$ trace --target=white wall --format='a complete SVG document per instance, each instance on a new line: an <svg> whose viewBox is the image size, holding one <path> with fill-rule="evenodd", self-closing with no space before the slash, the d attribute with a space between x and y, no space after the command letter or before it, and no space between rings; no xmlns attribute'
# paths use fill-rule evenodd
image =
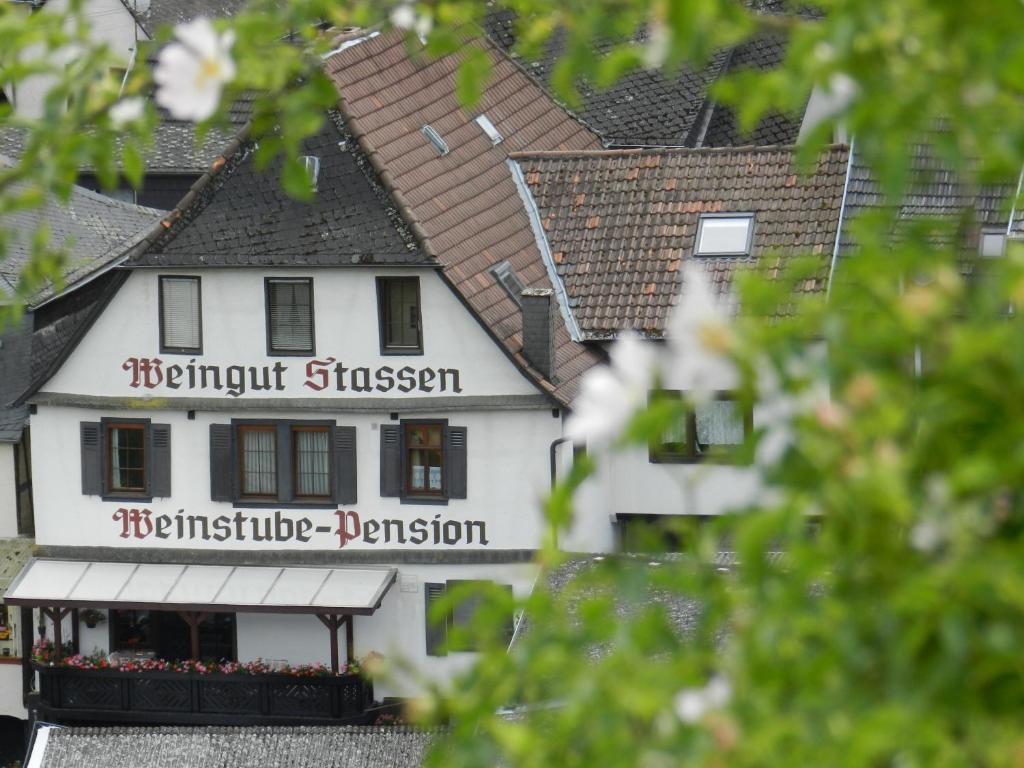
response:
<svg viewBox="0 0 1024 768"><path fill-rule="evenodd" d="M27 719L27 712L22 702L22 665L18 664L0 664L0 716L9 716L21 719Z"/></svg>
<svg viewBox="0 0 1024 768"><path fill-rule="evenodd" d="M136 43L136 34L139 40L147 39L145 32L136 23L120 0L84 0L84 11L90 30L90 40L95 44L106 44L121 66L127 66ZM43 115L45 96L54 83L52 76L38 75L27 79L17 84L13 102L17 113L22 117L37 118ZM65 13L68 6L67 0L50 0L39 13ZM75 54L71 51L56 54L55 61L70 61ZM27 54L32 57L41 55L30 50ZM11 89L5 88L9 97Z"/></svg>
<svg viewBox="0 0 1024 768"><path fill-rule="evenodd" d="M451 377L445 392L435 383L430 391L401 392L396 386L389 391L356 392L351 389L351 374L346 374L346 391L337 391L333 375L328 388L319 392L307 386L306 364L312 359L326 361L329 357L349 368L366 367L373 371L382 366L458 370L462 396L538 394L537 388L527 381L432 270L384 271L356 268L291 270L208 269L178 272L201 275L203 315L203 355L162 354L159 349L158 275L176 274L173 270L136 270L57 374L43 386L44 391L106 396L127 396L143 398L182 397L212 397L226 400L267 397L374 397L394 399L454 395ZM264 277L313 277L314 292L315 356L271 356L267 355ZM172 365L217 365L223 369L232 365L262 367L282 363L287 369L283 377L284 391L246 391L234 397L225 390L212 389L212 376L206 389L169 388L166 381L148 388L142 380L132 388L132 371L122 368L130 358L160 358L163 370ZM375 277L380 276L420 276L424 355L380 355ZM187 383L187 372L178 380Z"/></svg>
<svg viewBox="0 0 1024 768"><path fill-rule="evenodd" d="M15 469L14 444L0 443L0 538L10 538L18 535L16 478Z"/></svg>

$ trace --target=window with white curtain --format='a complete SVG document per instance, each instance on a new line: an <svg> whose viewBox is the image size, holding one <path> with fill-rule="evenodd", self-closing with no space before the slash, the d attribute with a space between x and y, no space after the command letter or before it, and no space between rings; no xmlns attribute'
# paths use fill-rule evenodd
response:
<svg viewBox="0 0 1024 768"><path fill-rule="evenodd" d="M268 278L266 282L267 319L268 325L268 351L272 354L312 354L314 350L313 305L313 293L312 278Z"/></svg>
<svg viewBox="0 0 1024 768"><path fill-rule="evenodd" d="M293 462L295 495L299 497L328 497L331 493L329 427L295 427L292 431L294 458Z"/></svg>
<svg viewBox="0 0 1024 768"><path fill-rule="evenodd" d="M243 496L258 497L274 497L277 493L277 455L276 428L272 426L244 426L239 428L240 458L240 488Z"/></svg>
<svg viewBox="0 0 1024 768"><path fill-rule="evenodd" d="M161 276L159 281L160 299L160 328L161 352L172 353L176 352L193 354L201 352L202 345L201 298L200 278L191 276Z"/></svg>
<svg viewBox="0 0 1024 768"><path fill-rule="evenodd" d="M723 392L710 400L689 406L680 405L676 418L663 429L661 435L650 447L650 461L657 463L686 463L702 461L707 459L729 461L733 451L744 443L752 428L752 409L738 400L730 392ZM651 393L652 400L658 399L682 400L684 393L673 390L661 390Z"/></svg>

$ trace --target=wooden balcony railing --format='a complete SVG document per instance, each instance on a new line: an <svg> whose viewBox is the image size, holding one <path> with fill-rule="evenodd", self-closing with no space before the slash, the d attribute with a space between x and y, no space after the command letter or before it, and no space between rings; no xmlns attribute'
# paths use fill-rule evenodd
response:
<svg viewBox="0 0 1024 768"><path fill-rule="evenodd" d="M372 717L370 710L373 700L372 684L358 675L307 677L273 673L246 675L208 674L151 671L141 672L123 672L112 670L86 670L35 664L40 683L35 703L38 718L56 722L255 725L262 724L365 724Z"/></svg>

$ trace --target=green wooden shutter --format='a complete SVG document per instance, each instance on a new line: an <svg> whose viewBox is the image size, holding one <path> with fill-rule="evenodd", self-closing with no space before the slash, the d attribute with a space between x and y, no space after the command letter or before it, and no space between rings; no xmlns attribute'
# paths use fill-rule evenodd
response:
<svg viewBox="0 0 1024 768"><path fill-rule="evenodd" d="M402 489L401 426L394 424L381 424L380 429L381 450L380 455L380 496L385 497L396 497L401 495Z"/></svg>
<svg viewBox="0 0 1024 768"><path fill-rule="evenodd" d="M100 422L80 422L81 474L82 493L86 495L103 495L103 476L102 431Z"/></svg>
<svg viewBox="0 0 1024 768"><path fill-rule="evenodd" d="M351 426L338 426L333 428L333 478L335 502L339 504L355 504L357 500L357 468L356 445L356 428Z"/></svg>
<svg viewBox="0 0 1024 768"><path fill-rule="evenodd" d="M467 499L467 477L468 469L467 440L467 427L445 427L445 451L447 482L447 494L450 499Z"/></svg>
<svg viewBox="0 0 1024 768"><path fill-rule="evenodd" d="M233 447L233 430L230 424L211 424L210 429L210 457L211 501L234 501L234 485L235 467Z"/></svg>
<svg viewBox="0 0 1024 768"><path fill-rule="evenodd" d="M447 617L438 617L436 621L432 620L432 606L446 594L446 585L442 583L424 583L425 611L426 654L430 656L441 656L446 655L447 629L448 622Z"/></svg>
<svg viewBox="0 0 1024 768"><path fill-rule="evenodd" d="M167 498L171 496L171 426L166 424L152 424L150 428L150 449L151 453L150 464L151 471L150 486L150 495L159 498Z"/></svg>

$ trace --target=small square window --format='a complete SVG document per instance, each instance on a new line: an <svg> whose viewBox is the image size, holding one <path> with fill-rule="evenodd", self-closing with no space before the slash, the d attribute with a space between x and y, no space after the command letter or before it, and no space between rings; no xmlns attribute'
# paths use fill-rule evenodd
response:
<svg viewBox="0 0 1024 768"><path fill-rule="evenodd" d="M1007 239L1005 232L1000 230L983 230L980 235L979 250L981 256L988 258L999 258L1005 255Z"/></svg>
<svg viewBox="0 0 1024 768"><path fill-rule="evenodd" d="M748 256L751 252L753 224L753 214L744 215L704 215L699 220L695 252L696 256Z"/></svg>
<svg viewBox="0 0 1024 768"><path fill-rule="evenodd" d="M160 332L160 347L162 353L181 353L196 354L202 352L201 296L200 277L175 277L161 276L159 280Z"/></svg>
<svg viewBox="0 0 1024 768"><path fill-rule="evenodd" d="M709 401L682 411L678 420L666 428L650 450L650 461L657 463L689 463L710 460L728 461L731 450L743 444L752 429L752 411L737 401L731 393L726 392ZM680 399L681 393L677 391L659 391L652 394L652 398Z"/></svg>
<svg viewBox="0 0 1024 768"><path fill-rule="evenodd" d="M377 278L379 320L382 354L421 354L423 350L422 339L419 281L417 277L403 277L399 278Z"/></svg>
<svg viewBox="0 0 1024 768"><path fill-rule="evenodd" d="M308 278L294 279L269 278L266 282L266 291L268 334L268 349L270 354L314 354L313 297L312 280Z"/></svg>

